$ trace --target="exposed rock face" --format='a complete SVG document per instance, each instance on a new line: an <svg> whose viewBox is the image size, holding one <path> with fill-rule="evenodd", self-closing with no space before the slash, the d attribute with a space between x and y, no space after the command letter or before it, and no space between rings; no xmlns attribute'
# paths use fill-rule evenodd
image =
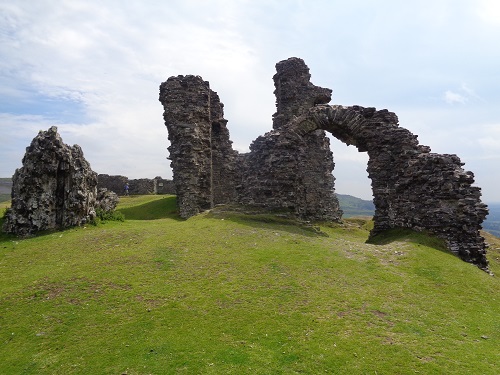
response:
<svg viewBox="0 0 500 375"><path fill-rule="evenodd" d="M82 150L78 145L70 146L64 144L55 126L46 131L40 131L26 151L21 168L17 169L13 177L12 200L11 208L5 215L4 231L22 236L33 234L39 231L58 228L63 228L85 224L94 217L97 191L97 174L92 171L89 164L84 158Z"/></svg>
<svg viewBox="0 0 500 375"><path fill-rule="evenodd" d="M472 172L463 171L460 159L455 155L432 154L429 147L419 145L416 135L398 125L398 118L394 113L373 108L332 106L324 105L330 101L331 90L315 86L310 81L309 70L301 59L292 58L276 64L277 72L274 77L277 111L273 116L273 130L253 141L248 154L238 155L232 150L219 98L200 77L190 76L172 77L160 85L160 100L165 108L164 117L171 143L169 148L181 217L189 217L218 203L234 202L290 211L302 219L317 220L340 220L341 212L334 193L333 160L325 130L346 144L356 146L360 152L369 152L368 170L371 179L375 206L374 227L371 237L391 228L409 228L419 231L428 231L444 239L449 249L462 259L487 271L486 244L479 231L488 209L480 200L480 188L472 186L474 180ZM222 134L221 138L214 137L214 133Z"/></svg>
<svg viewBox="0 0 500 375"><path fill-rule="evenodd" d="M181 217L188 218L219 203L227 203L235 200L236 172L235 164L237 153L232 150L231 143L226 125L227 121L223 117L223 105L220 101L217 93L211 90L208 83L198 76L182 76L172 77L160 85L160 100L164 107L164 118L168 131L171 144L169 148L171 164L177 196L177 202Z"/></svg>
<svg viewBox="0 0 500 375"><path fill-rule="evenodd" d="M105 212L110 212L114 211L116 207L119 202L119 198L116 193L105 188L98 188L96 209L100 209Z"/></svg>

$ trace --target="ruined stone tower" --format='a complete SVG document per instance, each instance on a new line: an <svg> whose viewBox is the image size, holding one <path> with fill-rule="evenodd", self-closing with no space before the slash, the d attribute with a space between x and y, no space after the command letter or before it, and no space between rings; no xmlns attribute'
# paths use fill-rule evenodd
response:
<svg viewBox="0 0 500 375"><path fill-rule="evenodd" d="M165 124L168 130L170 144L169 151L180 216L187 218L212 207L216 204L231 202L235 200L235 166L236 154L232 149L231 143L226 125L227 121L223 117L223 105L220 101L217 93L211 90L208 83L198 76L189 75L183 76L171 77L160 86L160 101L163 105Z"/></svg>
<svg viewBox="0 0 500 375"><path fill-rule="evenodd" d="M251 153L246 156L246 169L243 178L244 191L239 198L242 203L259 205L275 209L289 208L297 217L305 220L326 221L339 221L342 215L337 198L334 192L334 178L332 174L334 167L333 156L330 150L330 143L323 130L316 130L303 136L290 133L284 138L279 138L286 125L294 118L307 112L309 108L319 104L327 104L331 99L331 90L313 85L310 81L309 69L302 59L293 57L275 64L277 72L273 78L275 86L276 106L277 110L273 117L273 131L255 140L250 147Z"/></svg>

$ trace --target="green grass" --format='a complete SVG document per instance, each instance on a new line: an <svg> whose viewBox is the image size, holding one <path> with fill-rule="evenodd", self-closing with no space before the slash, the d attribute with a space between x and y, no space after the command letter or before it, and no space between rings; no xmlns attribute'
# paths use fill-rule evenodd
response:
<svg viewBox="0 0 500 375"><path fill-rule="evenodd" d="M21 240L5 235L0 238L0 374L391 374L498 374L500 370L500 281L442 250L429 247L433 240L421 234L399 233L379 245L365 243L370 225L365 219L346 220L344 224L310 229L282 219L255 218L218 210L181 221L173 214L175 197L144 196L122 198L118 209L126 215L126 222L108 222L98 227L88 226ZM487 238L493 244L489 256L493 273L500 274L500 242L493 236Z"/></svg>
<svg viewBox="0 0 500 375"><path fill-rule="evenodd" d="M161 195L145 195L141 196L126 196L120 197L119 210L124 214L126 219L135 220L152 220L168 218L177 219L175 196Z"/></svg>

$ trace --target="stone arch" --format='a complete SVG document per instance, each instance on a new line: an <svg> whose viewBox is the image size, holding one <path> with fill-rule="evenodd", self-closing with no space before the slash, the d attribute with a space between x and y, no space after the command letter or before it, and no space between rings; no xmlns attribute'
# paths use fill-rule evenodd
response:
<svg viewBox="0 0 500 375"><path fill-rule="evenodd" d="M430 153L430 148L419 144L416 135L399 126L397 116L392 112L357 106L329 106L332 90L313 85L310 81L309 69L302 59L290 58L276 64L277 72L274 77L277 112L273 116L273 130L252 141L249 153L240 154L232 149L222 104L218 96L200 76L173 76L160 85L160 101L164 107L164 118L171 143L169 150L180 216L187 218L220 203L234 203L256 206L273 210L285 210L301 219L317 221L339 221L342 215L334 188L334 162L325 131L348 145L354 145L360 151L368 153L368 176L371 180L375 206L374 225L371 237L391 228L409 228L419 231L428 231L445 240L448 248L462 259L487 271L486 244L479 231L488 209L480 200L480 188L472 186L475 175L462 169L463 164L456 155Z"/></svg>
<svg viewBox="0 0 500 375"><path fill-rule="evenodd" d="M294 135L303 136L318 129L325 130L346 144L356 146L359 151L366 151L369 156L367 171L371 180L375 207L374 224L371 237L391 228L409 228L419 231L428 231L445 240L449 249L463 260L477 265L487 271L486 246L484 239L480 234L481 225L488 212L487 207L480 200L480 188L473 186L474 176L472 172L463 170L463 164L457 155L431 153L430 147L419 144L416 135L398 125L398 117L386 109L378 111L374 108L319 105L311 108L307 113L291 121L285 129Z"/></svg>

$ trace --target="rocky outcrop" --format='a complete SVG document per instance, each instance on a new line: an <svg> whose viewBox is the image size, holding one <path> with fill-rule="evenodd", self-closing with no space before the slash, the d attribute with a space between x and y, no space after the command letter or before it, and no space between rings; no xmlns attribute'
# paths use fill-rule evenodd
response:
<svg viewBox="0 0 500 375"><path fill-rule="evenodd" d="M22 236L30 235L42 230L57 229L81 225L88 222L94 217L97 191L97 174L93 172L89 164L85 159L82 150L78 145L70 146L64 144L54 125L47 131L41 131L33 140L28 148L22 161L23 166L16 171L13 177L12 198L11 208L7 212L5 216L4 231Z"/></svg>

